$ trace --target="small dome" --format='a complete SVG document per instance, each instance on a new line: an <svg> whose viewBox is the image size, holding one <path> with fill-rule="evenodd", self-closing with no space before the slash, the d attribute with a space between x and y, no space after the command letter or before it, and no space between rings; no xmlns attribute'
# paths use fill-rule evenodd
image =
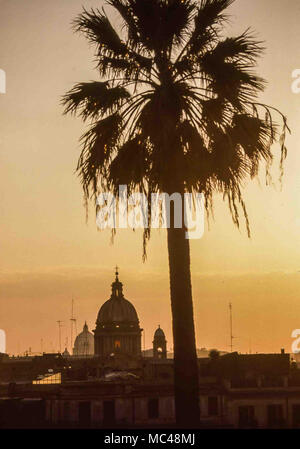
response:
<svg viewBox="0 0 300 449"><path fill-rule="evenodd" d="M78 335L75 340L73 352L74 355L93 355L94 353L94 335L90 332L89 332L87 323L85 322L83 329L83 331L79 334Z"/></svg>
<svg viewBox="0 0 300 449"><path fill-rule="evenodd" d="M160 324L159 326L155 332L154 334L154 338L158 338L158 337L162 338L166 338L165 337L164 331L160 328Z"/></svg>
<svg viewBox="0 0 300 449"><path fill-rule="evenodd" d="M102 324L117 323L124 323L139 324L137 313L134 307L128 300L124 298L123 293L122 283L118 280L118 275L116 272L116 279L112 286L112 293L110 299L103 304L99 311L97 319L97 324L104 325Z"/></svg>

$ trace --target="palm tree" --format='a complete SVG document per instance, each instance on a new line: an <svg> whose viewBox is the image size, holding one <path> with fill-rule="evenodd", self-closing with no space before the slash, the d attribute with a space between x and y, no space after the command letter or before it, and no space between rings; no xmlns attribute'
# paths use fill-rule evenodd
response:
<svg viewBox="0 0 300 449"><path fill-rule="evenodd" d="M241 190L244 180L256 177L262 163L266 163L267 173L272 160L271 145L277 140L281 141L282 163L286 155L284 137L287 126L285 117L277 110L258 102L258 94L264 90L265 81L252 71L263 49L249 30L237 37L225 38L222 34L227 17L225 11L235 0L108 0L106 4L118 13L123 23L118 34L104 10L83 10L74 23L75 30L84 34L95 47L98 73L102 80L78 84L63 97L65 113L77 114L90 123L90 128L82 137L82 152L79 158L77 170L81 180L86 201L97 196L102 189L117 194L119 185L126 184L131 192L142 191L149 197L152 192L181 193L188 192L205 194L205 206L208 213L212 210L214 194L221 193L227 202L235 225L240 225L240 210L244 216L248 232L250 233L248 217ZM185 237L185 228L177 229L172 219L167 233L174 346L174 366L176 419L179 426L197 426L199 418L198 374L193 313L189 242ZM283 133L280 137L273 117L276 112L283 123ZM146 244L150 236L150 229L144 231L144 257Z"/></svg>

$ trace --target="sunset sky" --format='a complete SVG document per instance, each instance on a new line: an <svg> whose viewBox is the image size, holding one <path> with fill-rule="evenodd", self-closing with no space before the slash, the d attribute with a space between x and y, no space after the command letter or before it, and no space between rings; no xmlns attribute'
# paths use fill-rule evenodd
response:
<svg viewBox="0 0 300 449"><path fill-rule="evenodd" d="M44 351L58 350L58 320L64 321L62 330L63 342L70 339L71 300L74 296L78 331L82 329L85 319L93 330L98 309L110 295L110 285L114 277L114 266L118 264L125 295L136 307L142 328L146 330L146 346L151 347L154 332L158 324L165 330L169 350L172 346L166 231L153 230L146 263L142 264L142 233L129 230L118 231L114 244L110 244L110 231L97 231L95 215L91 205L89 220L86 225L81 186L74 172L80 149L78 140L84 129L80 119L62 116L61 96L77 82L99 79L94 69L93 50L82 36L73 34L70 24L83 7L102 7L103 1L67 0L0 0L0 68L6 71L8 92L0 95L0 252L0 327L7 332L7 352L14 354L27 350L40 351L42 338ZM300 251L299 238L300 216L300 94L291 93L292 71L300 67L300 0L237 0L230 10L232 17L227 29L229 34L236 35L251 26L260 40L265 40L266 51L258 66L258 73L269 81L261 100L280 109L287 117L293 134L287 138L288 155L282 189L278 181L279 176L278 163L273 166L274 187L266 187L264 176L245 187L244 192L251 223L252 239L248 240L244 227L239 231L233 225L226 206L219 197L215 203L215 218L206 229L203 239L191 241L192 275L197 346L230 350L228 301L233 304L234 349L243 352L279 352L282 347L290 352L292 331L300 326ZM278 160L279 146L274 145L274 151Z"/></svg>

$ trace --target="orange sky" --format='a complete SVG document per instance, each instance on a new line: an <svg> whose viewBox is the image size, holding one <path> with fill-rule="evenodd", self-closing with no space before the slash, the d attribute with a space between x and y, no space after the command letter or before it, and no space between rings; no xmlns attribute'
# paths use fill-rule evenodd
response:
<svg viewBox="0 0 300 449"><path fill-rule="evenodd" d="M78 139L84 129L80 120L62 116L59 99L75 82L98 79L93 67L93 53L84 38L72 33L69 22L81 11L81 6L102 6L102 1L54 0L48 2L37 0L2 0L0 23L0 66L7 74L7 93L0 96L0 211L1 221L0 244L0 328L6 329L9 353L23 352L30 347L39 352L43 338L45 350L58 349L58 320L64 320L63 340L70 336L69 322L72 294L75 299L75 312L80 330L86 318L92 330L99 306L109 297L115 263L119 264L126 297L136 305L142 327L146 329L146 345L150 346L155 328L160 323L172 348L165 232L154 230L148 249L148 261L143 265L141 232L119 231L114 246L110 244L110 231L97 232L92 209L86 226L80 185L74 173L79 150ZM243 229L239 231L234 228L225 206L217 198L215 220L200 241L191 241L193 287L198 347L229 349L228 302L233 302L235 349L245 352L278 352L282 346L290 351L292 329L300 328L300 272L299 229L300 221L299 178L300 160L299 143L300 96L291 92L292 71L300 67L300 5L298 0L237 0L231 11L230 34L236 34L251 26L266 43L267 50L259 66L259 73L270 82L262 100L279 108L288 116L293 133L287 142L289 151L282 192L278 183L274 188L265 188L264 179L245 187L245 191L252 228L252 240L248 240ZM278 169L274 166L274 180L278 179Z"/></svg>

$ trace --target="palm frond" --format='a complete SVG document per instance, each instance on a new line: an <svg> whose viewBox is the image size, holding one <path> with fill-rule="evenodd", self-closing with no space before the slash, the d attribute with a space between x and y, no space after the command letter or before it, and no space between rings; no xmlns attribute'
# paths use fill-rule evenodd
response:
<svg viewBox="0 0 300 449"><path fill-rule="evenodd" d="M257 58L263 53L264 49L261 42L257 41L253 35L250 30L246 30L243 34L235 37L229 37L224 40L218 42L212 51L215 59L221 61L221 62L233 60L240 65L242 65L247 68L252 67L256 64Z"/></svg>
<svg viewBox="0 0 300 449"><path fill-rule="evenodd" d="M188 54L189 56L198 55L206 46L214 43L216 39L218 30L220 26L226 19L224 12L235 0L201 0L194 18L194 28L185 46L177 59L180 60L184 55Z"/></svg>
<svg viewBox="0 0 300 449"><path fill-rule="evenodd" d="M100 115L104 115L107 113L111 113L117 110L126 102L130 99L130 94L124 87L118 86L110 88L108 82L98 82L94 81L89 83L80 83L75 85L62 99L62 103L65 107L64 113L79 114L85 122L88 118L95 119Z"/></svg>
<svg viewBox="0 0 300 449"><path fill-rule="evenodd" d="M133 13L129 0L108 0L107 3L115 8L122 18L127 31L127 42L131 49L136 50L140 50L143 46L140 38L140 34L136 20L136 18Z"/></svg>
<svg viewBox="0 0 300 449"><path fill-rule="evenodd" d="M135 41L137 37L141 45L148 51L154 51L157 55L163 52L170 50L173 44L178 44L182 42L191 19L195 6L193 0L171 0L167 1L153 0L128 0L127 6L125 2L113 1L111 3L118 3L117 8L125 19L128 25L128 29L134 31Z"/></svg>
<svg viewBox="0 0 300 449"><path fill-rule="evenodd" d="M118 153L111 163L109 169L109 179L113 186L117 193L120 185L127 185L129 192L133 191L138 186L141 188L149 170L147 154L147 143L142 140L141 136L137 136L127 141L119 148Z"/></svg>
<svg viewBox="0 0 300 449"><path fill-rule="evenodd" d="M205 56L201 58L201 65L203 72L212 80L208 83L208 87L220 98L228 100L235 108L242 109L242 104L258 97L259 92L263 91L265 87L265 81L251 70L247 70L239 65L236 61L227 62L220 61L213 52L209 52Z"/></svg>
<svg viewBox="0 0 300 449"><path fill-rule="evenodd" d="M110 55L122 55L126 54L127 50L125 42L120 38L106 15L97 10L92 9L88 11L84 8L82 13L74 20L73 24L75 31L84 33L90 42L95 44L102 50L106 52Z"/></svg>
<svg viewBox="0 0 300 449"><path fill-rule="evenodd" d="M115 113L101 120L100 120L90 128L90 130L81 137L83 148L78 162L77 169L85 194L88 199L91 195L95 197L99 191L101 184L105 185L105 180L108 174L107 170L113 157L116 152L122 136L122 126L123 122L122 118L119 114Z"/></svg>

